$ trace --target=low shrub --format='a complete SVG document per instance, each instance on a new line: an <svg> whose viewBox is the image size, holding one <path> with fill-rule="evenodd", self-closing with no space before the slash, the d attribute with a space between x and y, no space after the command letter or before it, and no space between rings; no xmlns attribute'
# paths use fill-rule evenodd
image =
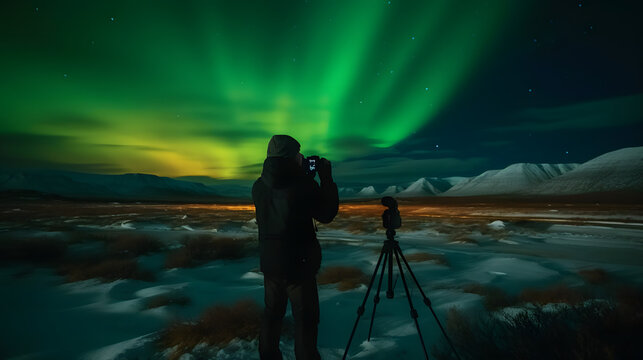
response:
<svg viewBox="0 0 643 360"><path fill-rule="evenodd" d="M440 254L433 254L425 252L415 253L404 255L408 262L416 262L433 261L438 264L449 266L448 262L445 256Z"/></svg>
<svg viewBox="0 0 643 360"><path fill-rule="evenodd" d="M519 300L525 303L529 303L541 305L556 303L562 303L574 305L589 299L590 297L586 290L582 288L572 288L564 284L559 284L541 289L524 289L519 296Z"/></svg>
<svg viewBox="0 0 643 360"><path fill-rule="evenodd" d="M493 286L484 286L477 283L464 285L463 290L464 292L476 294L484 297L483 303L486 309L490 311L498 310L515 304L516 300L501 289Z"/></svg>
<svg viewBox="0 0 643 360"><path fill-rule="evenodd" d="M455 233L449 234L449 237L450 241L455 242L459 242L478 245L478 241L474 239L469 236L469 233L456 231Z"/></svg>
<svg viewBox="0 0 643 360"><path fill-rule="evenodd" d="M260 330L263 310L254 300L241 300L230 306L222 305L216 305L208 309L194 322L174 322L160 335L158 343L162 348L175 348L169 359L177 359L194 348L197 344L204 343L221 347L226 345L232 340L236 338L248 340L258 338Z"/></svg>
<svg viewBox="0 0 643 360"><path fill-rule="evenodd" d="M135 258L103 258L99 259L76 261L72 261L59 264L56 270L58 274L64 276L66 282L73 282L97 278L103 282L109 282L121 279L132 279L146 281L154 281L155 278L153 273L139 269L137 262Z"/></svg>
<svg viewBox="0 0 643 360"><path fill-rule="evenodd" d="M145 303L145 309L151 309L160 307L165 306L174 305L185 306L190 303L190 298L184 295L173 293L166 293L168 294L163 294L152 297Z"/></svg>
<svg viewBox="0 0 643 360"><path fill-rule="evenodd" d="M337 290L344 291L356 288L363 284L368 284L370 278L359 268L347 266L336 266L332 267L326 267L317 275L317 282L321 285L337 283Z"/></svg>
<svg viewBox="0 0 643 360"><path fill-rule="evenodd" d="M28 262L36 264L50 264L61 260L65 255L67 251L67 244L61 239L49 237L33 237L24 239L16 238L11 238L0 241L0 261L5 262Z"/></svg>
<svg viewBox="0 0 643 360"><path fill-rule="evenodd" d="M114 238L107 241L106 243L108 251L113 254L121 254L138 256L162 250L163 246L162 242L150 236L142 234L124 233L120 234L114 234Z"/></svg>
<svg viewBox="0 0 643 360"><path fill-rule="evenodd" d="M577 273L587 282L591 284L603 284L607 283L610 279L608 273L604 269L598 268L593 269L589 269L581 270Z"/></svg>
<svg viewBox="0 0 643 360"><path fill-rule="evenodd" d="M595 301L582 304L567 306L558 306L546 309L539 306L522 310L516 313L495 314L479 314L472 316L454 308L450 309L447 315L446 330L462 360L473 359L569 359L573 360L590 359L637 359L643 351L643 343L630 340L640 334L643 327L643 314L640 308L623 307L619 304L602 301ZM437 360L457 359L447 342L442 340L437 346L432 347L432 353Z"/></svg>
<svg viewBox="0 0 643 360"><path fill-rule="evenodd" d="M200 235L195 237L187 237L182 240L183 247L170 251L167 255L165 265L166 268L187 267L197 266L205 262L210 261L224 259L239 259L246 256L258 246L255 240L246 238L240 239L214 236L212 235Z"/></svg>

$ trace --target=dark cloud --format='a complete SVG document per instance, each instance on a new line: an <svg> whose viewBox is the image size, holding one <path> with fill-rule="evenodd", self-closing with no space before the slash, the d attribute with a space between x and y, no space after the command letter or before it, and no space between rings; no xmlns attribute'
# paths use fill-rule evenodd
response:
<svg viewBox="0 0 643 360"><path fill-rule="evenodd" d="M366 137L355 136L335 138L329 140L329 146L335 151L356 156L367 154L371 154L374 152L390 152L390 148L382 149L377 147L378 140Z"/></svg>
<svg viewBox="0 0 643 360"><path fill-rule="evenodd" d="M488 158L474 157L464 159L451 157L427 159L414 159L406 157L386 157L388 158L346 161L336 163L333 172L337 182L351 187L356 184L385 185L400 184L416 180L421 177L439 177L458 176L472 168L480 168L488 165Z"/></svg>
<svg viewBox="0 0 643 360"><path fill-rule="evenodd" d="M159 147L148 146L142 145L134 145L112 144L89 144L87 145L110 149L108 148L116 149L131 150L154 151L168 151L168 149Z"/></svg>
<svg viewBox="0 0 643 360"><path fill-rule="evenodd" d="M71 136L57 135L28 134L24 133L5 133L0 135L0 159L3 167L12 168L34 168L64 170L99 173L119 173L126 170L115 163L76 163L53 161L47 155L56 154L58 158L74 158L74 155L79 151L81 143L78 137Z"/></svg>
<svg viewBox="0 0 643 360"><path fill-rule="evenodd" d="M517 114L518 124L499 127L494 130L499 131L551 131L569 129L585 129L614 127L638 123L643 121L643 93L629 96L619 97L556 107L540 108L531 108L524 110Z"/></svg>
<svg viewBox="0 0 643 360"><path fill-rule="evenodd" d="M227 141L246 140L250 138L266 138L266 147L273 133L265 130L261 127L258 126L250 129L241 126L227 127L220 127L212 128L211 126L203 130L193 131L191 135L198 137L202 137L215 139L219 141L223 140Z"/></svg>
<svg viewBox="0 0 643 360"><path fill-rule="evenodd" d="M117 174L129 172L130 171L116 164L110 163L51 163L46 167L54 169L67 170L81 172L92 173L113 174Z"/></svg>
<svg viewBox="0 0 643 360"><path fill-rule="evenodd" d="M76 114L56 114L37 121L38 126L42 128L48 128L67 129L71 128L76 129L97 130L106 129L110 127L108 123L98 119L87 116Z"/></svg>
<svg viewBox="0 0 643 360"><path fill-rule="evenodd" d="M4 133L0 135L0 156L4 162L8 161L10 162L39 155L57 151L67 148L71 145L77 144L77 138L72 136L56 135L29 134L25 133Z"/></svg>

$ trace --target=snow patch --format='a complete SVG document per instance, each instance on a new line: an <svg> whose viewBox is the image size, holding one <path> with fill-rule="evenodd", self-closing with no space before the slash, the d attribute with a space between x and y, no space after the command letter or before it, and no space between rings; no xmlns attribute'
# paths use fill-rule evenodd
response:
<svg viewBox="0 0 643 360"><path fill-rule="evenodd" d="M505 223L499 219L488 224L488 227L494 230L501 230L505 229Z"/></svg>

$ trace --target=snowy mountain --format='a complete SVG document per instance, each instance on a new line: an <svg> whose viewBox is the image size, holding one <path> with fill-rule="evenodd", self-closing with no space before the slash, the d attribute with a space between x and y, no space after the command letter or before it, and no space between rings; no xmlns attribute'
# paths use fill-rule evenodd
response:
<svg viewBox="0 0 643 360"><path fill-rule="evenodd" d="M353 188L347 187L339 187L338 190L339 197L354 197L356 193L356 192Z"/></svg>
<svg viewBox="0 0 643 360"><path fill-rule="evenodd" d="M557 194L555 195L619 191L632 191L643 192L643 147L631 147L609 152L584 163L573 170L531 189L526 193L533 194Z"/></svg>
<svg viewBox="0 0 643 360"><path fill-rule="evenodd" d="M380 195L383 196L394 196L404 190L404 188L400 186L391 185L383 191Z"/></svg>
<svg viewBox="0 0 643 360"><path fill-rule="evenodd" d="M0 191L13 190L27 190L73 198L121 200L136 200L207 201L221 198L215 190L202 184L145 174L104 175L52 170L26 170L17 172L11 172L5 171L0 174Z"/></svg>
<svg viewBox="0 0 643 360"><path fill-rule="evenodd" d="M436 195L441 192L441 191L436 188L430 181L423 177L414 182L404 190L398 193L398 196L402 197L421 196L429 196Z"/></svg>
<svg viewBox="0 0 643 360"><path fill-rule="evenodd" d="M576 164L541 164L517 163L500 170L490 170L485 172L480 175L459 183L441 195L446 196L466 196L489 195L512 194L523 193L539 185L548 180L566 173L574 169L580 165Z"/></svg>
<svg viewBox="0 0 643 360"><path fill-rule="evenodd" d="M215 190L215 192L223 196L238 198L251 198L251 192L255 179L249 180L223 179L218 179L205 176L183 176L181 177L175 177L176 180L184 181L203 184Z"/></svg>
<svg viewBox="0 0 643 360"><path fill-rule="evenodd" d="M454 186L470 179L469 177L465 177L456 176L452 177L442 178L442 180L448 183L449 183L450 186Z"/></svg>
<svg viewBox="0 0 643 360"><path fill-rule="evenodd" d="M376 197L379 195L378 194L375 189L374 186L367 186L362 189L356 194L354 195L357 197Z"/></svg>

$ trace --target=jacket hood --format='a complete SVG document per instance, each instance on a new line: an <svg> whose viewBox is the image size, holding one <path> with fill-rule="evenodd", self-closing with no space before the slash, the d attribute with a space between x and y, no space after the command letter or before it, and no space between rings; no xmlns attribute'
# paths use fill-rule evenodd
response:
<svg viewBox="0 0 643 360"><path fill-rule="evenodd" d="M298 141L288 135L274 135L270 140L268 145L267 152L267 157L280 157L293 158L297 155L300 150L300 145Z"/></svg>
<svg viewBox="0 0 643 360"><path fill-rule="evenodd" d="M275 188L282 188L287 186L300 176L305 176L305 172L293 159L280 157L269 157L265 159L261 176L262 180L268 187Z"/></svg>

